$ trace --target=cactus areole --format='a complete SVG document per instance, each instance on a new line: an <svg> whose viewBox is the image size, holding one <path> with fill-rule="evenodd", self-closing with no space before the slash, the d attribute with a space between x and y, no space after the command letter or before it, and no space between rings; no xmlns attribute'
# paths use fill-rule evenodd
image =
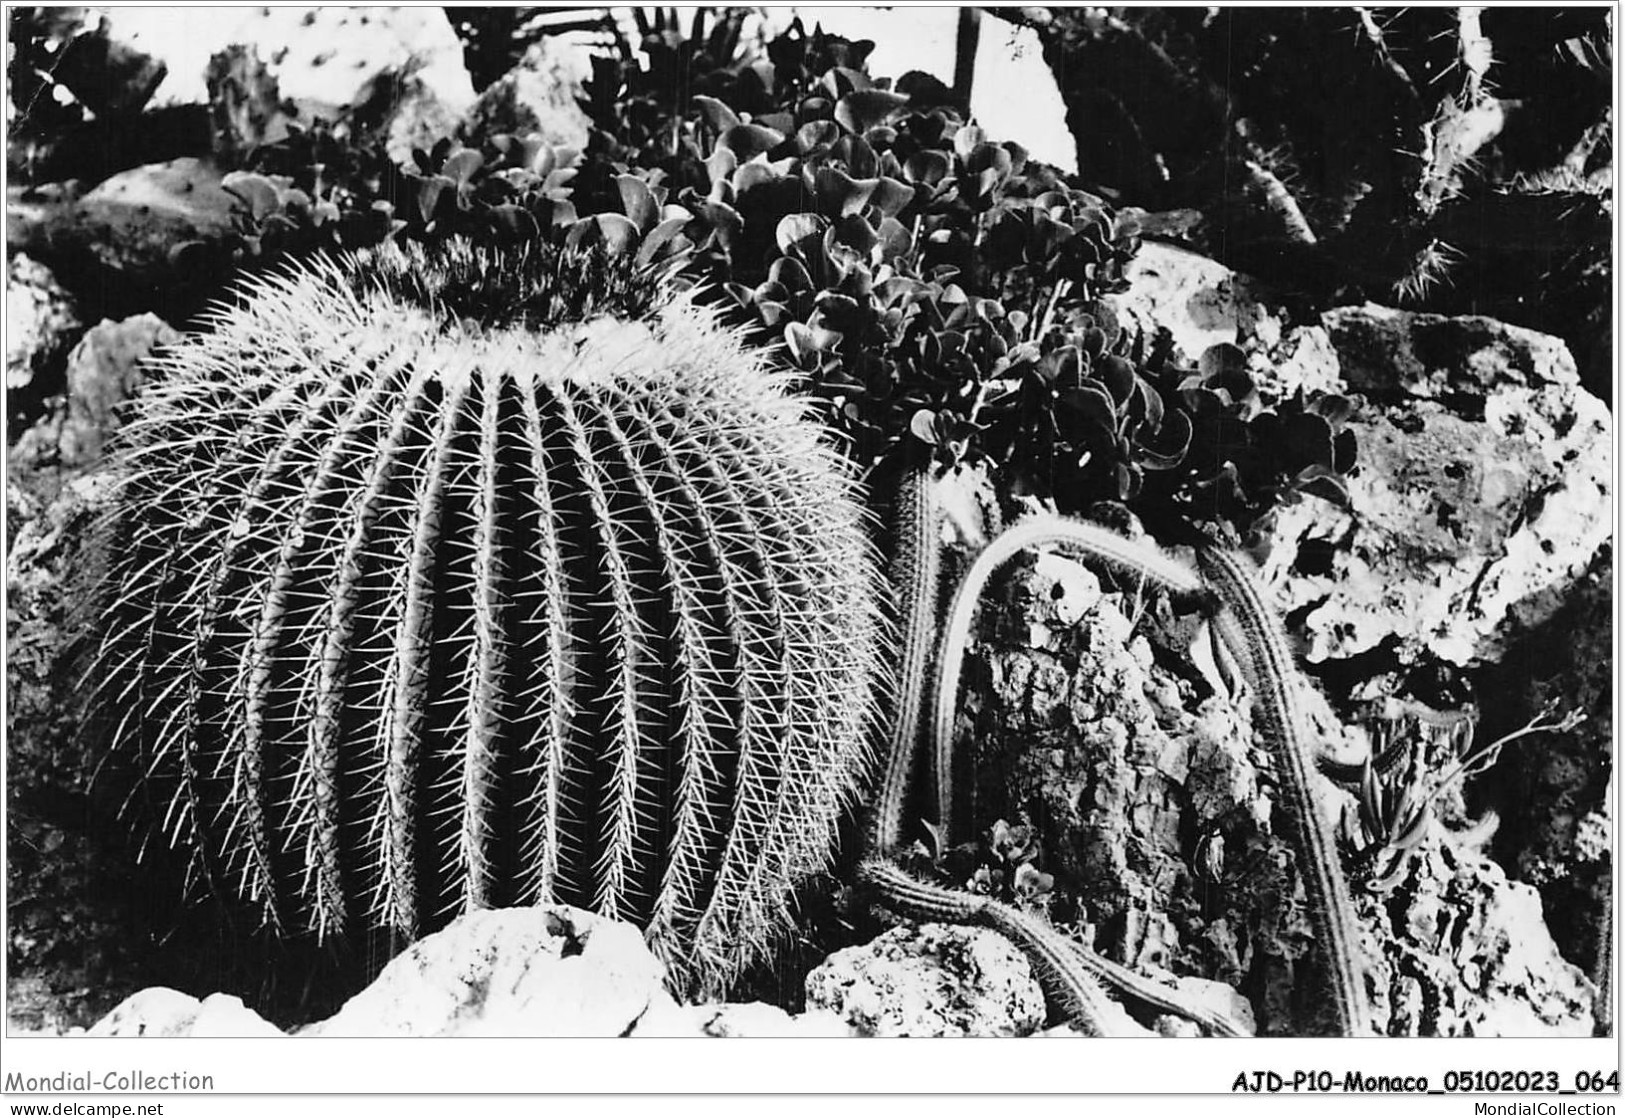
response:
<svg viewBox="0 0 1625 1118"><path fill-rule="evenodd" d="M420 937L468 909L560 901L640 924L681 990L715 993L786 930L793 884L828 865L838 821L868 772L874 706L886 689L878 578L850 471L768 361L659 277L602 254L480 249L456 242L433 253L392 248L246 281L208 329L167 352L127 428L99 583L98 722L141 780L153 825L192 856L199 881L248 902L282 935L342 936L373 927Z"/></svg>

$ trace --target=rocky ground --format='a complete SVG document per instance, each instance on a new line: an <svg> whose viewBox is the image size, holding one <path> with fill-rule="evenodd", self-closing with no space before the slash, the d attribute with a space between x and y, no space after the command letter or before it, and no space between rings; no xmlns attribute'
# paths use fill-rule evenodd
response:
<svg viewBox="0 0 1625 1118"><path fill-rule="evenodd" d="M1324 738L1356 757L1393 717L1389 698L1464 717L1481 746L1553 710L1585 721L1509 745L1496 766L1440 800L1396 887L1359 900L1380 1018L1391 1035L1586 1035L1611 1028L1605 962L1611 937L1612 415L1582 383L1562 340L1485 317L1425 315L1368 303L1307 313L1267 284L1172 245L1147 242L1114 306L1124 323L1166 328L1191 362L1216 346L1236 347L1259 382L1280 395L1302 387L1351 394L1361 457L1346 510L1310 497L1278 510L1254 550L1316 687L1315 718ZM77 740L73 576L106 479L97 470L122 402L141 389L141 358L173 338L197 302L168 249L226 229L232 201L207 157L126 166L97 181L14 189L8 200L7 726L8 1024L12 1030L130 1035L1032 1035L1055 1031L1025 960L993 932L857 920L845 891L807 900L810 925L796 964L751 986L778 1003L677 1006L635 930L571 909L476 913L408 950L351 1000L254 981L254 951L148 887L165 860L155 851L138 872ZM1147 614L1132 588L1110 586L1068 559L1039 555L994 584L971 656L960 735L976 766L975 831L1021 828L1047 886L1035 901L1115 960L1176 982L1272 1035L1313 1014L1312 941L1286 843L1273 824L1273 782L1233 694L1187 621ZM572 68L541 49L476 99L448 27L378 26L346 13L315 37L296 10L266 9L254 41L287 45L276 62L283 95L303 105L350 105L394 83L383 126L403 144L466 121L513 113L568 142L584 126L561 88ZM159 98L198 102L208 53L170 60ZM939 862L953 873L995 864L991 837ZM1354 831L1355 798L1327 784L1323 811ZM1185 1026L1133 1007L1135 1028L1177 1036ZM151 30L130 25L129 43L156 52ZM236 25L209 32L222 44L248 32ZM974 479L952 479L966 508Z"/></svg>

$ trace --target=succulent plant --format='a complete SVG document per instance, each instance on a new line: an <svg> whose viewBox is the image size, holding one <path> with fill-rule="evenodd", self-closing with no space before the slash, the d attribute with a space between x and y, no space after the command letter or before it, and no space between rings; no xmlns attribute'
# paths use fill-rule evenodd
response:
<svg viewBox="0 0 1625 1118"><path fill-rule="evenodd" d="M418 937L470 908L559 900L639 922L683 989L716 992L786 927L791 886L828 863L836 826L868 767L874 705L887 692L876 571L848 469L777 374L708 311L626 257L534 247L501 251L454 240L438 250L390 247L250 278L204 332L171 349L127 429L96 604L106 620L95 661L103 726L155 805L151 822L192 853L200 880L249 902L280 932L335 936L371 927Z"/></svg>

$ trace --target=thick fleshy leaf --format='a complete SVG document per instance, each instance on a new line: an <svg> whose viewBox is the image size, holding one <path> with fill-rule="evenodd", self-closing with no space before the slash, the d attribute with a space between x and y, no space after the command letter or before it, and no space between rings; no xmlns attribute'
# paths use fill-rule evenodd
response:
<svg viewBox="0 0 1625 1118"><path fill-rule="evenodd" d="M1209 347L1198 360L1198 370L1206 386L1214 390L1226 392L1233 402L1243 402L1254 392L1254 384L1247 370L1247 357L1245 351L1233 343L1221 342Z"/></svg>
<svg viewBox="0 0 1625 1118"><path fill-rule="evenodd" d="M889 216L882 219L876 231L881 247L882 260L891 261L897 257L907 255L913 247L913 238L908 228L895 218Z"/></svg>
<svg viewBox="0 0 1625 1118"><path fill-rule="evenodd" d="M838 123L852 132L861 134L871 127L882 123L907 107L908 99L902 95L889 91L870 88L852 92L839 100L835 108L835 118Z"/></svg>
<svg viewBox="0 0 1625 1118"><path fill-rule="evenodd" d="M858 213L864 208L878 184L877 179L855 180L835 167L818 167L814 174L814 185L820 212L834 216L841 216Z"/></svg>
<svg viewBox="0 0 1625 1118"><path fill-rule="evenodd" d="M883 217L892 218L908 205L914 198L915 190L897 179L886 177L881 177L869 199L869 204L875 207Z"/></svg>
<svg viewBox="0 0 1625 1118"><path fill-rule="evenodd" d="M281 204L277 188L271 180L259 174L238 171L227 174L221 181L221 188L241 200L254 220L259 221L280 209Z"/></svg>
<svg viewBox="0 0 1625 1118"><path fill-rule="evenodd" d="M540 231L534 218L519 205L506 204L493 207L488 211L492 222L496 229L506 236L515 240L526 240L536 237Z"/></svg>
<svg viewBox="0 0 1625 1118"><path fill-rule="evenodd" d="M1168 414L1167 418L1153 434L1143 437L1139 442L1138 459L1145 468L1159 470L1176 468L1183 460L1190 444L1193 432L1189 417L1183 412L1176 411Z"/></svg>
<svg viewBox="0 0 1625 1118"><path fill-rule="evenodd" d="M984 143L986 139L985 132L979 127L975 125L964 125L956 132L953 141L955 154L962 160L968 159L975 148Z"/></svg>
<svg viewBox="0 0 1625 1118"><path fill-rule="evenodd" d="M660 220L659 208L648 185L643 179L633 175L617 175L616 180L624 213L640 231L651 230Z"/></svg>
<svg viewBox="0 0 1625 1118"><path fill-rule="evenodd" d="M1153 432L1162 426L1165 410L1164 404L1160 394L1151 384L1141 377L1136 377L1136 409L1140 418Z"/></svg>
<svg viewBox="0 0 1625 1118"><path fill-rule="evenodd" d="M419 179L415 196L417 211L424 222L431 220L444 191L452 186L451 180L441 175L434 175Z"/></svg>
<svg viewBox="0 0 1625 1118"><path fill-rule="evenodd" d="M934 186L943 181L951 169L951 164L947 154L937 150L925 149L914 153L908 157L904 164L904 173L912 181Z"/></svg>
<svg viewBox="0 0 1625 1118"><path fill-rule="evenodd" d="M929 445L938 445L938 418L937 413L929 409L921 409L915 412L910 422L910 432L916 438Z"/></svg>
<svg viewBox="0 0 1625 1118"><path fill-rule="evenodd" d="M836 243L852 248L864 258L868 258L878 240L876 232L862 216L853 213L841 219L829 232Z"/></svg>
<svg viewBox="0 0 1625 1118"><path fill-rule="evenodd" d="M819 148L835 143L841 137L841 129L831 120L813 120L801 126L794 136L796 146L803 156Z"/></svg>
<svg viewBox="0 0 1625 1118"><path fill-rule="evenodd" d="M868 90L872 85L872 81L868 75L860 70L848 67L836 66L825 73L821 80L822 87L833 97L839 99L855 91Z"/></svg>
<svg viewBox="0 0 1625 1118"><path fill-rule="evenodd" d="M1123 358L1114 355L1103 358L1094 365L1093 372L1106 387L1115 403L1120 406L1128 402L1134 392L1136 375L1133 365Z"/></svg>
<svg viewBox="0 0 1625 1118"><path fill-rule="evenodd" d="M1356 407L1355 403L1347 397L1337 394L1326 394L1318 397L1309 404L1307 410L1326 419L1333 429L1340 431L1343 425L1354 414Z"/></svg>
<svg viewBox="0 0 1625 1118"><path fill-rule="evenodd" d="M779 284L788 292L806 291L812 288L812 280L806 268L802 262L787 256L775 260L769 268L767 281Z"/></svg>
<svg viewBox="0 0 1625 1118"><path fill-rule="evenodd" d="M732 183L736 198L741 198L755 188L782 180L785 176L772 165L764 160L756 160L741 164L733 174Z"/></svg>
<svg viewBox="0 0 1625 1118"><path fill-rule="evenodd" d="M1312 466L1299 473L1293 487L1304 493L1319 497L1342 508L1349 508L1351 503L1347 483L1342 476L1324 467Z"/></svg>
<svg viewBox="0 0 1625 1118"><path fill-rule="evenodd" d="M572 226L565 243L567 248L585 247L597 243L602 243L609 254L618 255L627 251L639 241L639 232L636 226L622 214L603 213L582 220Z"/></svg>
<svg viewBox="0 0 1625 1118"><path fill-rule="evenodd" d="M1322 416L1309 413L1283 415L1281 426L1284 445L1283 450L1289 462L1322 466L1329 470L1334 466L1334 436L1330 426Z"/></svg>
<svg viewBox="0 0 1625 1118"><path fill-rule="evenodd" d="M669 247L680 249L688 242L674 243L679 237L690 219L685 216L669 218L663 221L645 235L636 258L638 264L647 264L655 259L661 252Z"/></svg>
<svg viewBox="0 0 1625 1118"><path fill-rule="evenodd" d="M725 183L734 173L739 164L737 155L719 142L705 162L711 184Z"/></svg>
<svg viewBox="0 0 1625 1118"><path fill-rule="evenodd" d="M465 148L450 154L440 172L451 180L454 185L460 187L468 183L484 164L484 157L478 150Z"/></svg>
<svg viewBox="0 0 1625 1118"><path fill-rule="evenodd" d="M1115 431L1117 420L1117 410L1109 394L1101 387L1089 381L1079 387L1060 394L1058 398L1060 404L1083 418L1108 430Z"/></svg>
<svg viewBox="0 0 1625 1118"><path fill-rule="evenodd" d="M815 214L800 213L788 215L781 219L776 228L775 240L782 253L789 254L793 248L812 238L820 238L829 224L825 219Z"/></svg>
<svg viewBox="0 0 1625 1118"><path fill-rule="evenodd" d="M820 120L832 120L833 116L834 101L830 98L821 96L811 96L804 99L798 107L798 115L803 121Z"/></svg>
<svg viewBox="0 0 1625 1118"><path fill-rule="evenodd" d="M1345 474L1354 468L1357 456L1357 443L1356 434L1353 429L1345 429L1338 432L1334 441L1334 458L1333 467L1339 474Z"/></svg>
<svg viewBox="0 0 1625 1118"><path fill-rule="evenodd" d="M740 124L729 129L722 135L720 143L734 153L742 163L779 146L784 140L784 135L778 131L754 124Z"/></svg>
<svg viewBox="0 0 1625 1118"><path fill-rule="evenodd" d="M845 164L846 171L856 179L877 177L879 164L878 156L874 149L862 136L849 134L844 135L830 147L829 159Z"/></svg>
<svg viewBox="0 0 1625 1118"><path fill-rule="evenodd" d="M732 254L743 235L743 218L733 207L722 202L704 202L701 207L701 217L714 233L717 242L724 251Z"/></svg>
<svg viewBox="0 0 1625 1118"><path fill-rule="evenodd" d="M695 95L692 99L693 104L709 127L719 134L724 133L740 124L740 118L727 104L713 97L702 95Z"/></svg>

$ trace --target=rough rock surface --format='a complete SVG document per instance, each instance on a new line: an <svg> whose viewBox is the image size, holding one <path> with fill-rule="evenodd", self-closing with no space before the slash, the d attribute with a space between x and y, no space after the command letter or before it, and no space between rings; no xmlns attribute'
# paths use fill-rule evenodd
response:
<svg viewBox="0 0 1625 1118"><path fill-rule="evenodd" d="M591 122L576 100L591 72L586 51L563 47L544 37L530 45L516 67L483 91L469 114L463 131L470 136L487 136L499 133L522 135L539 132L550 145L585 149Z"/></svg>
<svg viewBox="0 0 1625 1118"><path fill-rule="evenodd" d="M971 792L960 813L976 822L968 837L976 842L998 820L1037 828L1037 868L1056 877L1049 910L1054 921L1079 928L1097 952L1149 974L1190 976L1266 990L1257 1022L1262 1033L1279 1035L1307 1030L1317 1010L1302 968L1314 968L1312 930L1294 871L1291 845L1273 818L1273 792L1264 783L1252 747L1251 722L1218 681L1192 666L1178 676L1157 661L1188 660L1209 644L1192 619L1171 617L1165 608L1128 592L1106 590L1094 573L1071 559L1044 554L996 579L984 599L978 645L968 658L958 731L963 786ZM1364 747L1337 723L1317 693L1302 695L1322 739L1338 754ZM1347 798L1324 784L1321 811L1335 822ZM1380 951L1374 928L1364 928L1368 954Z"/></svg>
<svg viewBox="0 0 1625 1118"><path fill-rule="evenodd" d="M1500 659L1508 638L1549 618L1611 532L1612 422L1605 406L1580 388L1576 368L1560 340L1483 318L1443 318L1368 306L1330 311L1325 317L1346 381L1367 397L1367 406L1350 422L1359 440L1359 471L1350 481L1351 511L1311 500L1283 510L1276 525L1275 572L1291 562L1303 540L1333 542L1331 562L1286 580L1284 606L1301 613L1311 661L1353 657L1393 637L1454 665Z"/></svg>
<svg viewBox="0 0 1625 1118"><path fill-rule="evenodd" d="M6 385L9 390L24 388L59 365L63 352L80 325L72 300L48 268L18 252L9 262L6 292Z"/></svg>
<svg viewBox="0 0 1625 1118"><path fill-rule="evenodd" d="M840 950L806 977L808 1007L828 1010L866 1035L898 1037L995 1036L1026 1036L1044 1024L1045 999L1026 959L1007 939L987 929L931 924L893 929L867 945Z"/></svg>
<svg viewBox="0 0 1625 1118"><path fill-rule="evenodd" d="M1391 1009L1390 1032L1407 1036L1592 1036L1595 989L1580 970L1562 959L1546 927L1539 896L1532 885L1509 881L1500 866L1470 851L1460 851L1436 835L1428 839L1407 878L1379 909L1393 934L1386 947L1390 980L1386 994Z"/></svg>
<svg viewBox="0 0 1625 1118"><path fill-rule="evenodd" d="M78 471L96 462L108 437L118 428L117 408L138 391L143 379L140 364L156 347L179 341L179 333L152 313L115 322L106 320L87 331L68 359L66 399L59 408L22 435L11 455L12 468L34 475L47 465L62 471Z"/></svg>
<svg viewBox="0 0 1625 1118"><path fill-rule="evenodd" d="M218 239L230 229L233 197L221 188L221 173L211 160L185 157L162 163L147 164L113 175L79 199L26 196L13 188L7 204L7 236L11 245L42 256L88 257L96 266L150 276L168 273L172 248L185 241Z"/></svg>
<svg viewBox="0 0 1625 1118"><path fill-rule="evenodd" d="M305 113L318 112L331 119L341 111L361 103L380 82L411 73L454 114L463 112L474 100L473 85L463 65L461 44L440 8L326 7L277 7L243 6L193 9L125 8L107 10L113 38L148 52L167 67L167 76L156 92L155 104L203 102L206 98L205 76L210 57L234 44L251 44L270 68L283 97L293 100Z"/></svg>
<svg viewBox="0 0 1625 1118"><path fill-rule="evenodd" d="M88 1030L87 1035L94 1037L183 1037L248 1038L279 1037L285 1034L245 1006L239 998L224 994L213 994L202 1000L165 987L151 987L132 995Z"/></svg>
<svg viewBox="0 0 1625 1118"><path fill-rule="evenodd" d="M1197 975L1252 992L1262 1034L1291 1034L1314 1030L1320 998L1312 929L1292 867L1295 855L1272 819L1276 793L1260 772L1270 766L1249 747L1249 723L1219 679L1190 660L1207 644L1189 621L1177 618L1128 592L1108 593L1094 575L1067 559L1044 555L1015 569L989 591L961 702L961 767L974 764L973 802L966 804L982 834L999 819L1036 828L1037 866L1056 878L1049 909L1054 920L1079 929L1100 953L1147 973ZM1585 1035L1590 1033L1593 986L1556 950L1532 886L1508 881L1500 867L1431 833L1392 894L1354 894L1377 1023L1392 1035ZM1307 684L1302 692L1318 739L1348 757L1364 751L1363 732L1344 727ZM1347 810L1350 798L1322 781L1322 810L1333 823ZM1178 1022L1162 1021L1158 1031L1178 1033Z"/></svg>
<svg viewBox="0 0 1625 1118"><path fill-rule="evenodd" d="M1486 741L1519 727L1550 704L1559 712L1583 712L1587 720L1571 731L1523 743L1508 751L1485 798L1502 820L1491 850L1516 878L1539 890L1549 928L1564 957L1582 968L1599 985L1598 1022L1606 1029L1609 1008L1607 967L1612 954L1613 815L1608 794L1614 760L1613 556L1611 547L1603 550L1555 616L1511 646L1501 664L1491 670L1481 686L1483 716L1478 733Z"/></svg>
<svg viewBox="0 0 1625 1118"><path fill-rule="evenodd" d="M332 1017L300 1032L308 1036L505 1036L610 1037L626 1035L655 1002L669 999L662 988L663 970L634 927L567 906L485 910L465 915L392 960L373 983Z"/></svg>
<svg viewBox="0 0 1625 1118"><path fill-rule="evenodd" d="M1124 270L1127 289L1104 298L1125 325L1151 333L1165 327L1186 361L1193 363L1212 346L1224 343L1238 345L1247 353L1247 368L1261 391L1281 396L1302 387L1307 391L1341 391L1337 359L1326 331L1320 324L1289 324L1256 282L1192 251L1148 240Z"/></svg>
<svg viewBox="0 0 1625 1118"><path fill-rule="evenodd" d="M93 811L89 797L92 765L77 737L79 700L69 638L76 595L72 576L86 564L82 542L100 509L106 481L94 474L69 481L55 501L43 501L21 489L15 476L8 478L7 616L6 620L7 878L8 1026L59 1031L91 1021L123 993L142 984L136 974L143 944L135 941L117 901L119 832L115 823Z"/></svg>

